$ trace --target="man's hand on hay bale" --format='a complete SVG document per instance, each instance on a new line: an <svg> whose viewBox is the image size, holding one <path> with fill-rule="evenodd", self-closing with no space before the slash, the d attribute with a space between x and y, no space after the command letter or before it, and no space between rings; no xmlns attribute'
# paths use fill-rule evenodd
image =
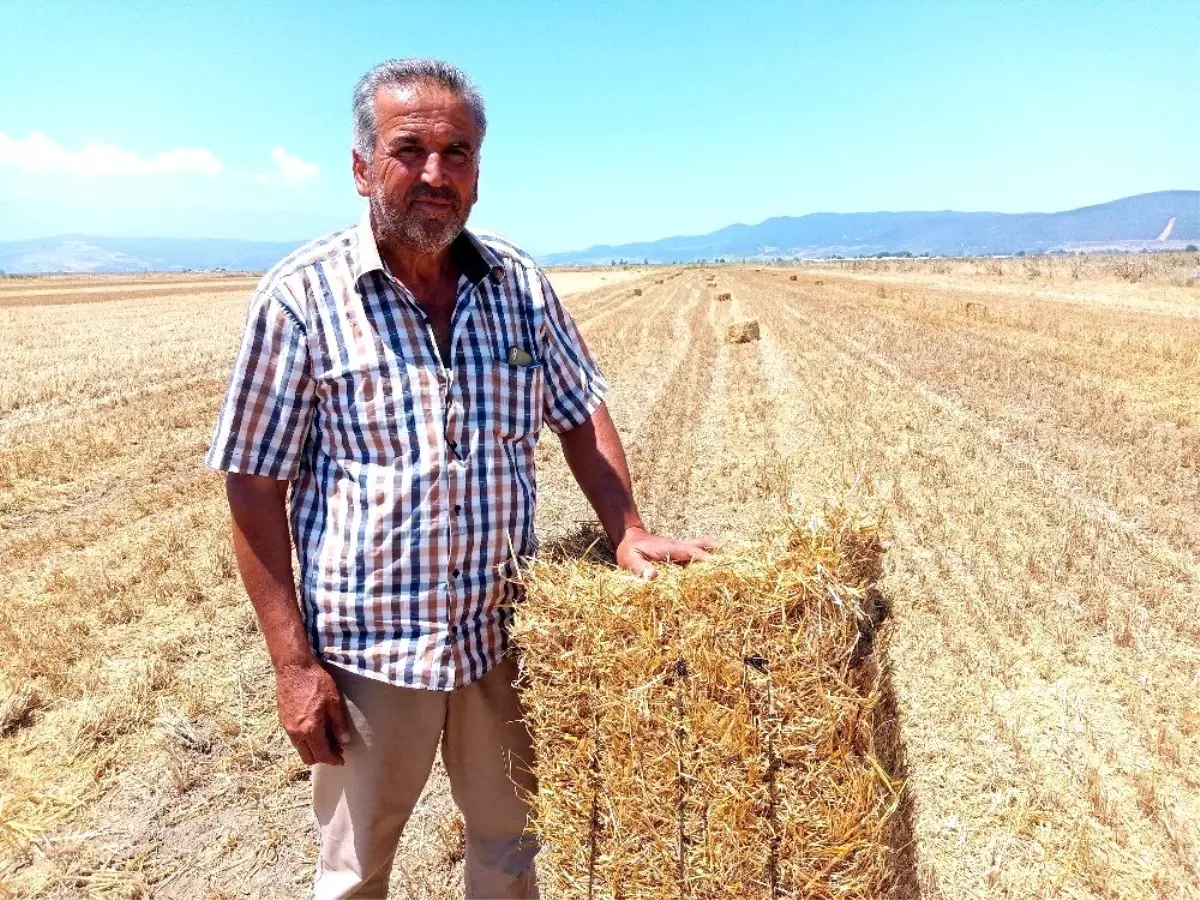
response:
<svg viewBox="0 0 1200 900"><path fill-rule="evenodd" d="M709 559L710 553L719 547L713 538L703 537L686 540L680 540L651 533L642 528L634 527L627 530L616 550L617 563L623 568L646 579L657 578L657 571L651 563L660 562L684 565L694 561L703 561Z"/></svg>
<svg viewBox="0 0 1200 900"><path fill-rule="evenodd" d="M348 718L341 693L330 674L315 659L310 663L283 666L278 669L276 678L278 710L281 723L305 765L311 766L316 764L343 765L342 747L349 743L350 733Z"/></svg>

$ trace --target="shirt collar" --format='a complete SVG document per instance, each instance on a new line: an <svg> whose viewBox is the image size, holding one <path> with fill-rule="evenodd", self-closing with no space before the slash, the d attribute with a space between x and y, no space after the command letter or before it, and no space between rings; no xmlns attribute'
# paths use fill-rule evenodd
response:
<svg viewBox="0 0 1200 900"><path fill-rule="evenodd" d="M498 256L472 233L465 228L451 245L451 252L461 274L473 284L478 284L487 276L494 282L498 282L503 278L504 270L502 262ZM364 211L357 226L358 246L355 262L356 268L353 273L356 282L371 271L387 272L381 257L371 224L369 205Z"/></svg>

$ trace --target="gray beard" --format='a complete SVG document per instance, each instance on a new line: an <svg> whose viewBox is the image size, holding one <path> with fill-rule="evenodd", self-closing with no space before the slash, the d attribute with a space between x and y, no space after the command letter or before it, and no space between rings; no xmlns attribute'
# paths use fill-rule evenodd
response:
<svg viewBox="0 0 1200 900"><path fill-rule="evenodd" d="M390 207L378 187L372 193L369 203L374 223L379 232L378 238L423 254L435 255L447 249L463 230L469 214L469 208L465 214L459 209L455 209L452 217L448 219L436 219L426 218L418 213L409 213Z"/></svg>

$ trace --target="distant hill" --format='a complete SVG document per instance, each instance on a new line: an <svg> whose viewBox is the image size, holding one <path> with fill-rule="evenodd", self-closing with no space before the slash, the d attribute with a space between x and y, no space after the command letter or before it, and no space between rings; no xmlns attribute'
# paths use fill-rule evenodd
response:
<svg viewBox="0 0 1200 900"><path fill-rule="evenodd" d="M650 242L594 246L584 250L548 255L541 260L548 264L604 264L614 259L686 262L701 259L755 259L870 255L889 252L928 253L934 255L982 255L1062 249L1116 247L1133 250L1142 246L1181 247L1188 242L1200 242L1200 191L1166 191L1139 195L1066 212L1011 214L984 212L921 212L819 213L796 217L775 217L756 225L734 224L705 235L672 237ZM1167 242L1155 242L1173 217L1175 221Z"/></svg>
<svg viewBox="0 0 1200 900"><path fill-rule="evenodd" d="M1126 249L1182 247L1188 243L1200 243L1200 191L1167 191L1145 194L1065 212L1020 214L944 212L819 213L797 217L775 217L756 225L735 224L705 235L672 237L650 242L600 246L542 257L546 264L606 264L615 259L685 262L701 259L751 259L871 255L888 252L929 253L935 255L980 255L1061 249ZM100 273L221 269L263 272L297 247L302 242L257 242L227 239L115 238L71 234L23 241L0 242L0 273L29 274L61 272ZM1157 241L1173 218L1168 241Z"/></svg>
<svg viewBox="0 0 1200 900"><path fill-rule="evenodd" d="M80 235L63 235L22 241L0 242L0 271L10 274L71 273L102 273L220 269L243 271L265 271L303 242L255 242L225 239L115 238Z"/></svg>

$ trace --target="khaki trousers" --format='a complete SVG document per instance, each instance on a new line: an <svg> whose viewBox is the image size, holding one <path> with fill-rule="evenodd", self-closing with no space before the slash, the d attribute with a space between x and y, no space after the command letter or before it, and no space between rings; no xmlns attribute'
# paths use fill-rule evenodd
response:
<svg viewBox="0 0 1200 900"><path fill-rule="evenodd" d="M526 830L529 810L523 794L537 789L532 772L532 748L515 687L516 665L508 658L476 683L448 692L404 688L329 667L346 700L352 727L351 742L343 749L344 766L316 765L313 770L314 806L320 829L320 848L314 893L315 899L385 897L398 840L428 778L440 741L454 801L464 816L466 839L465 882L467 898L532 898L538 896L534 860L538 845Z"/></svg>

